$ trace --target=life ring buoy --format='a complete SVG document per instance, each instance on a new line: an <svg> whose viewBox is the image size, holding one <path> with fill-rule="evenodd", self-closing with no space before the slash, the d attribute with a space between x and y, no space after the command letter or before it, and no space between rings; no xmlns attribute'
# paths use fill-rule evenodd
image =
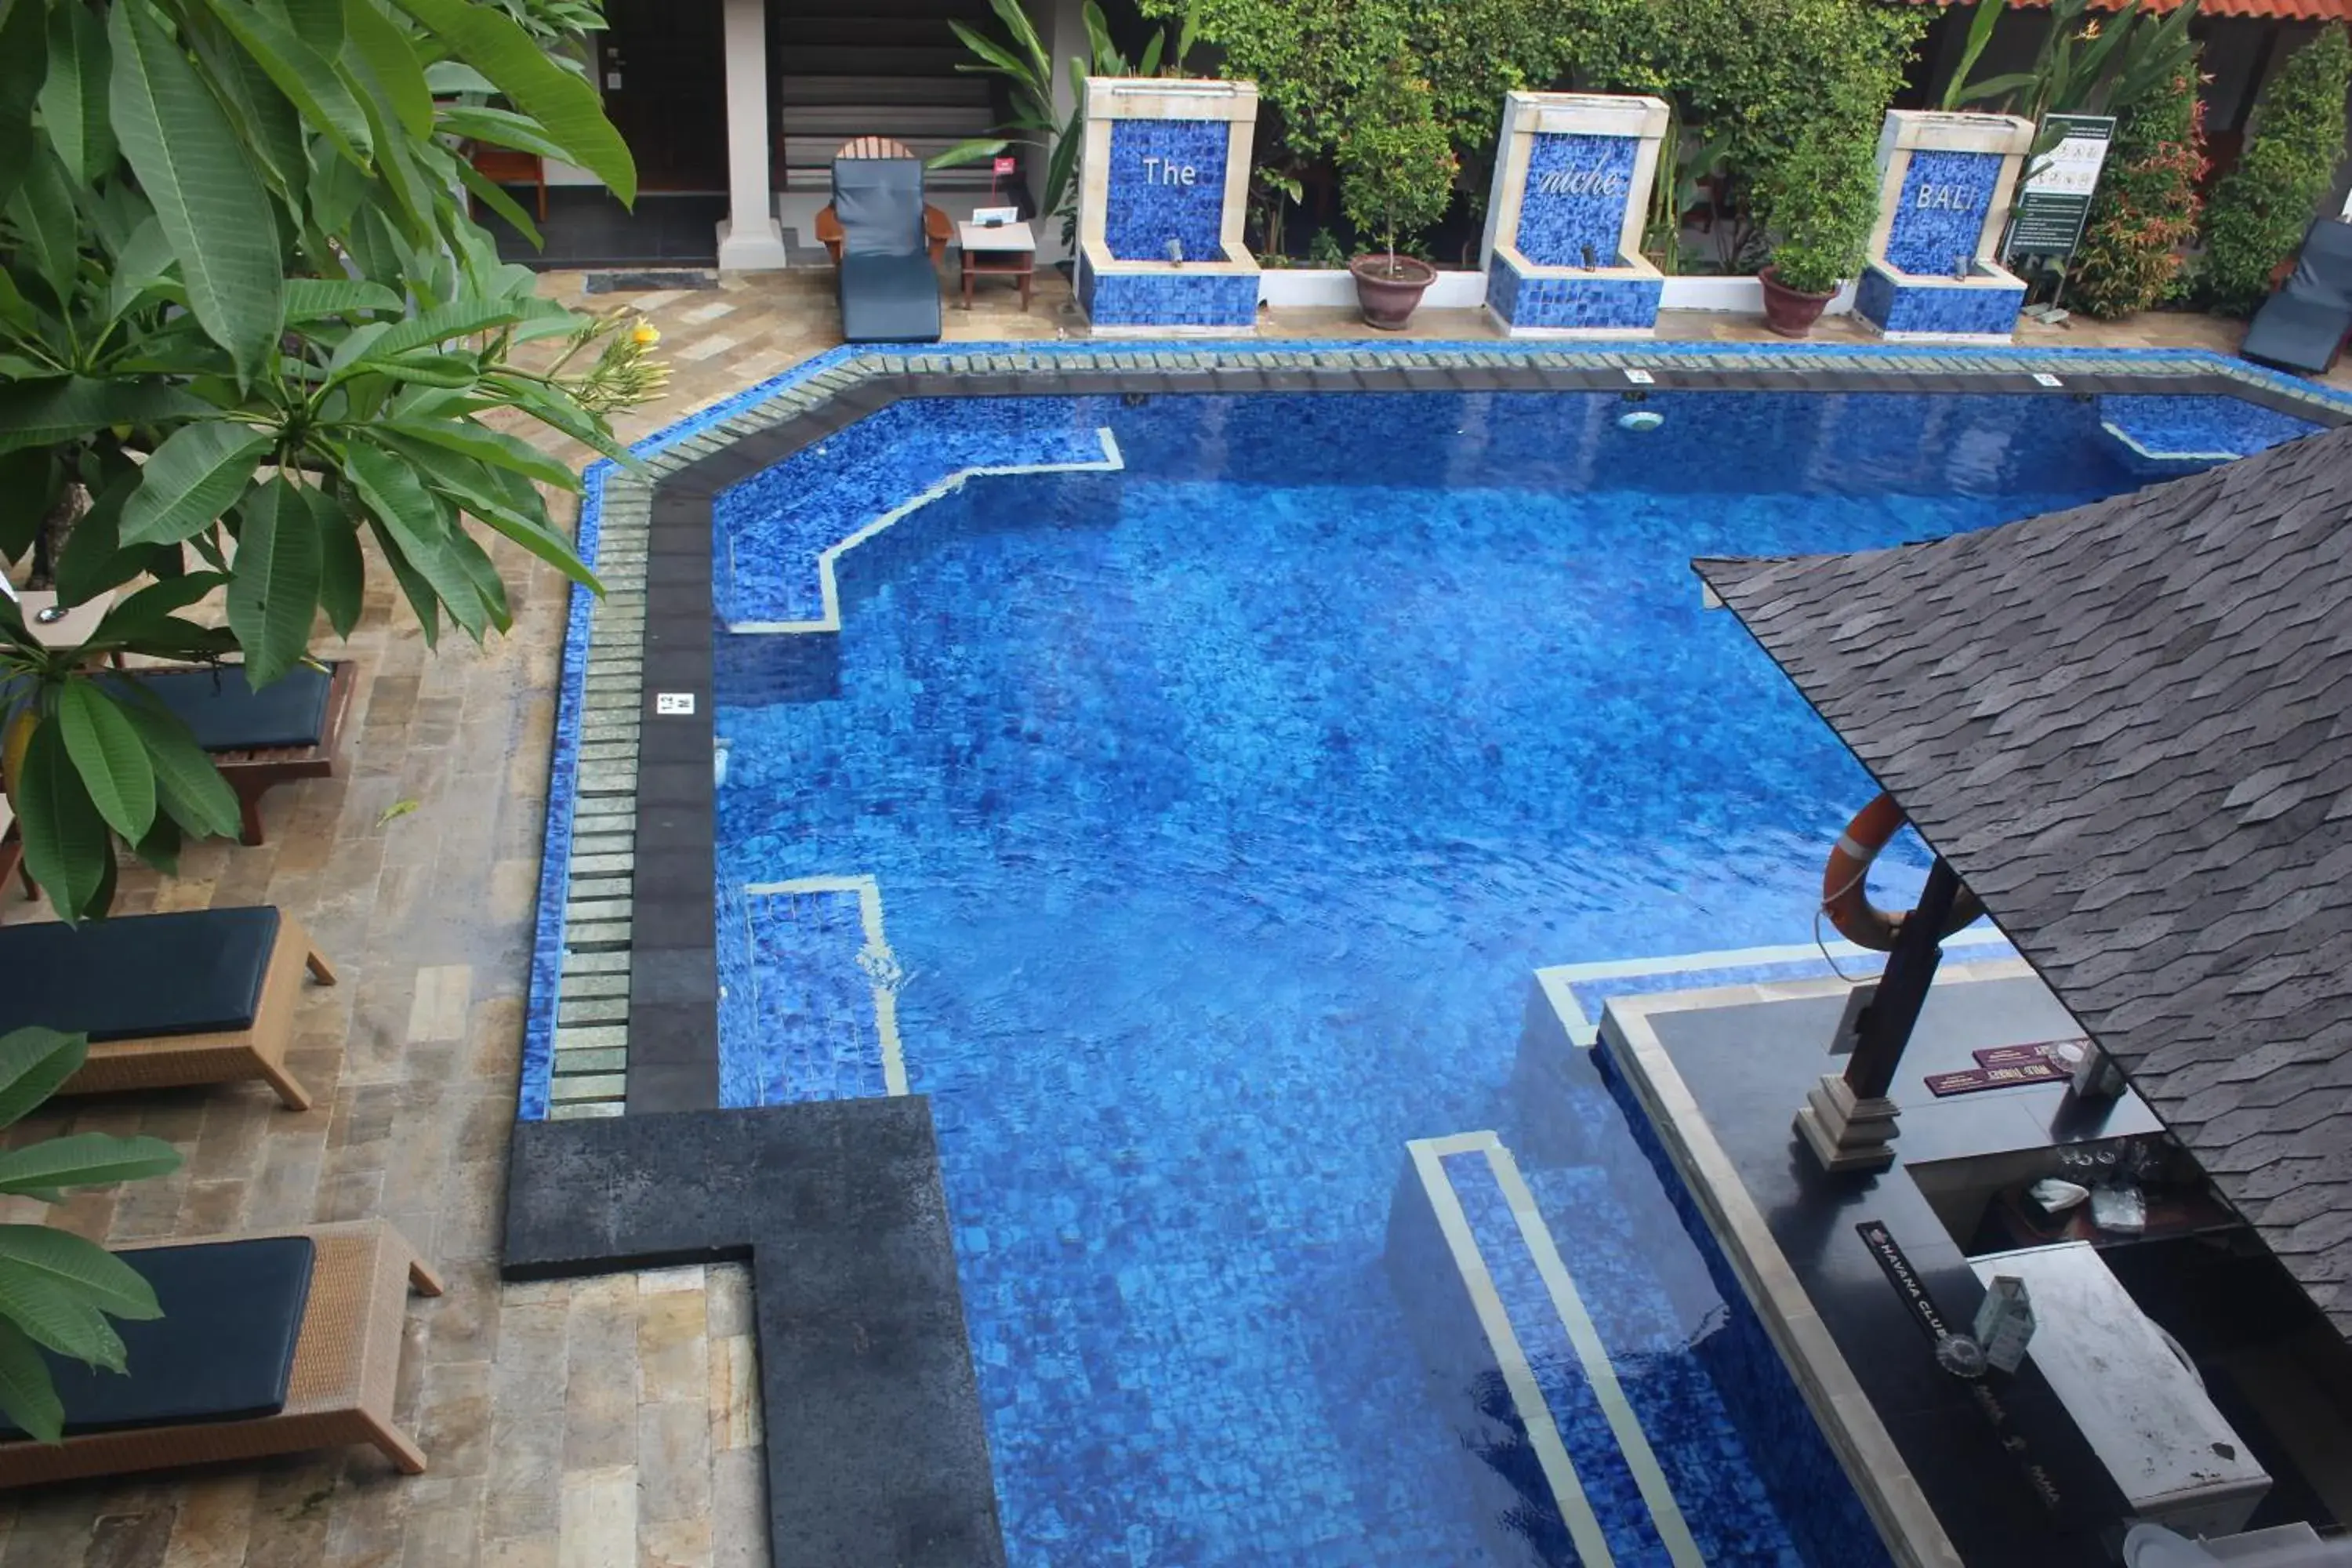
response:
<svg viewBox="0 0 2352 1568"><path fill-rule="evenodd" d="M1864 884L1869 868L1906 819L1892 795L1883 792L1855 814L1833 846L1824 870L1822 909L1838 931L1855 945L1871 951L1892 952L1910 912L1885 911L1871 902ZM1983 906L1964 885L1958 890L1938 939L1955 934L1983 913Z"/></svg>

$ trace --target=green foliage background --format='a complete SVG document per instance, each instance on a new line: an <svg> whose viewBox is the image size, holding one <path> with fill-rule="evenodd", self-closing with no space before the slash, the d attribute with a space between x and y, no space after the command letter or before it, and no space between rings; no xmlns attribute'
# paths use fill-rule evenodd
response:
<svg viewBox="0 0 2352 1568"><path fill-rule="evenodd" d="M2202 116L2193 65L2122 110L2080 245L2068 268L2067 304L2096 318L2112 319L2153 308L2172 297L2181 286L2182 247L2196 233L2202 203L2197 188L2204 171Z"/></svg>
<svg viewBox="0 0 2352 1568"><path fill-rule="evenodd" d="M2346 146L2345 97L2352 79L2352 40L2342 25L2328 25L2293 55L2261 95L2242 159L2214 192L2204 219L2206 247L2196 279L2198 291L2212 308L2232 313L2250 312L2269 292L2272 271L2296 250L2330 184Z"/></svg>
<svg viewBox="0 0 2352 1568"><path fill-rule="evenodd" d="M1502 102L1508 90L1558 88L1658 94L1673 102L1689 156L1720 167L1750 190L1758 214L1774 210L1811 237L1807 242L1850 272L1868 237L1844 218L1874 191L1868 165L1881 119L1928 18L1916 8L1851 0L1465 0L1435 5L1412 0L1189 0L1202 39L1222 50L1222 74L1255 79L1276 119L1273 160L1334 158L1393 59L1411 58L1429 88L1433 117L1456 155L1456 190L1475 209L1485 202ZM1147 14L1174 14L1181 0L1141 0ZM1804 170L1801 179L1775 175L1783 165ZM1817 193L1811 182L1827 176L1836 188Z"/></svg>

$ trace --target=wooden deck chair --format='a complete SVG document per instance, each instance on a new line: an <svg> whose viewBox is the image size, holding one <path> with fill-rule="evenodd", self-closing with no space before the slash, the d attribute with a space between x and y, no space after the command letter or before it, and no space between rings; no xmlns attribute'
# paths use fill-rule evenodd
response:
<svg viewBox="0 0 2352 1568"><path fill-rule="evenodd" d="M0 926L0 1035L30 1025L89 1036L86 1063L59 1089L65 1095L263 1079L292 1110L308 1109L311 1095L287 1068L304 968L321 984L335 984L334 971L298 921L276 908L265 906L117 917L72 927L50 921Z"/></svg>
<svg viewBox="0 0 2352 1568"><path fill-rule="evenodd" d="M877 136L861 136L844 143L835 153L836 164L845 160L914 159L916 155L906 144L894 139ZM943 265L947 246L955 232L953 225L943 209L927 203L922 209L924 230L933 266ZM842 261L845 233L835 205L830 203L819 211L814 223L818 239L825 246L836 268Z"/></svg>
<svg viewBox="0 0 2352 1568"><path fill-rule="evenodd" d="M63 1443L45 1446L9 1427L0 1439L0 1489L365 1444L375 1447L404 1474L426 1468L424 1450L394 1420L408 1294L440 1295L443 1284L397 1230L374 1220L201 1240L136 1243L115 1249L156 1289L161 1319L117 1323L128 1359L128 1376L93 1371L66 1358L48 1357L67 1418Z"/></svg>

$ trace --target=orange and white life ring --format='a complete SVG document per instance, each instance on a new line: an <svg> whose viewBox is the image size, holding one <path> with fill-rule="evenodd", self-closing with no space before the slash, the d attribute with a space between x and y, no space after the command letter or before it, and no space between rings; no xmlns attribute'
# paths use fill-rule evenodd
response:
<svg viewBox="0 0 2352 1568"><path fill-rule="evenodd" d="M1892 794L1881 793L1853 817L1833 846L1825 868L1822 908L1838 931L1859 948L1891 952L1911 911L1891 912L1877 908L1870 900L1864 884L1869 868L1906 819ZM1963 884L1958 890L1939 938L1950 936L1976 920L1984 911L1981 904Z"/></svg>

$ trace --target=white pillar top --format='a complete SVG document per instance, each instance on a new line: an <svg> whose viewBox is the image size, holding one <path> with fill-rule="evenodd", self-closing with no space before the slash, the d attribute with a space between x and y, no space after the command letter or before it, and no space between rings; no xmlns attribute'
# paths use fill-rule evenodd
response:
<svg viewBox="0 0 2352 1568"><path fill-rule="evenodd" d="M1532 132L1663 138L1670 117L1669 106L1660 99L1649 96L1549 93L1513 91L1507 96L1505 133Z"/></svg>
<svg viewBox="0 0 2352 1568"><path fill-rule="evenodd" d="M2031 150L2034 135L2033 121L2019 116L1898 110L1889 110L1882 130L1881 153L1895 150L1965 152L2022 155Z"/></svg>
<svg viewBox="0 0 2352 1568"><path fill-rule="evenodd" d="M1144 119L1255 121L1259 91L1255 81L1206 79L1111 79L1087 78L1087 101L1088 120Z"/></svg>

